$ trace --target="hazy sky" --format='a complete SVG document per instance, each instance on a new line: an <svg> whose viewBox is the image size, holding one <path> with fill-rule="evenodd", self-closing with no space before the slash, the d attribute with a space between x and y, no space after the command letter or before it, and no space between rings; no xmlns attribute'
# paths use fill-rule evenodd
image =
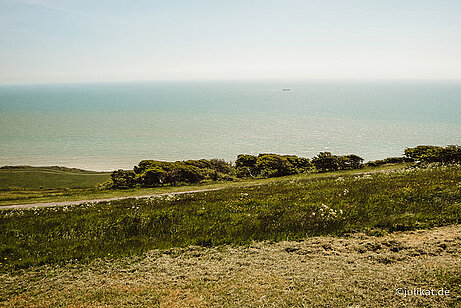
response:
<svg viewBox="0 0 461 308"><path fill-rule="evenodd" d="M0 0L0 84L17 83L81 82L91 81L219 79L461 79L461 0L285 0L234 0L230 1L170 0Z"/></svg>

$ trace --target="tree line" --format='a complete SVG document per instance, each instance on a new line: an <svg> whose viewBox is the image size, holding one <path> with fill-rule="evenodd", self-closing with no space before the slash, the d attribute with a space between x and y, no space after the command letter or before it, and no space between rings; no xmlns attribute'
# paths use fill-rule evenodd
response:
<svg viewBox="0 0 461 308"><path fill-rule="evenodd" d="M362 168L366 165L372 167L390 163L417 162L437 162L446 164L461 163L461 147L452 145L444 147L422 145L414 148L406 148L403 157L392 157L381 160L373 161L363 164L364 159L355 154L343 155L335 155L329 152L321 152L311 159L292 155L283 155L267 153L257 155L239 154L234 164L221 159L209 159L191 160L170 162L153 160L143 160L131 170L118 170L113 172L111 176L111 187L121 189L136 187L156 187L166 185L176 185L184 183L195 183L206 181L233 180L237 178L266 178L313 172L325 172L356 169Z"/></svg>
<svg viewBox="0 0 461 308"><path fill-rule="evenodd" d="M363 158L353 154L342 156L334 155L328 152L323 152L311 159L292 155L283 155L266 153L257 155L239 154L234 164L221 159L205 159L169 162L153 160L143 160L131 170L116 170L111 175L111 187L122 189L137 187L156 187L166 185L177 185L183 183L196 183L204 181L233 180L237 178L263 178L276 177L311 172L326 172L336 170L356 169L363 167Z"/></svg>

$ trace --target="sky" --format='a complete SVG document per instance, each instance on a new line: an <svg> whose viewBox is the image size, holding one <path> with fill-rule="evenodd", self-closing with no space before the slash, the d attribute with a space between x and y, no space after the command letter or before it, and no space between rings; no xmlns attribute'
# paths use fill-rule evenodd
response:
<svg viewBox="0 0 461 308"><path fill-rule="evenodd" d="M229 1L173 0L0 0L0 84L89 82L156 80L343 79L404 79L461 80L461 0L391 0L381 1L359 0L235 0Z"/></svg>

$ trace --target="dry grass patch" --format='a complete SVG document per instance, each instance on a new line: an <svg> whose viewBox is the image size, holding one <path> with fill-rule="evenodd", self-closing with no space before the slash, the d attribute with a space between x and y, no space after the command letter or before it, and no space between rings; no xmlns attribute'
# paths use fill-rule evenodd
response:
<svg viewBox="0 0 461 308"><path fill-rule="evenodd" d="M12 274L1 274L2 307L37 307L54 306L77 307L127 306L178 307L357 307L455 307L461 300L460 286L461 268L461 226L457 225L428 230L393 233L383 237L375 237L359 234L341 238L331 237L314 237L299 241L285 241L276 243L256 242L248 246L223 246L208 248L192 246L187 248L175 248L167 250L153 250L141 256L112 260L95 260L88 264L70 264L63 266L48 266L34 267ZM397 294L396 288L416 288L450 289L450 296L409 296L405 298Z"/></svg>

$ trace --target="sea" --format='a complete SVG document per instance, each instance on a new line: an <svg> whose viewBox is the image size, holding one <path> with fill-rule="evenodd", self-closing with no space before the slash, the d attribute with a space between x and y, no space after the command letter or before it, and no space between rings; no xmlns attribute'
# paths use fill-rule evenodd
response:
<svg viewBox="0 0 461 308"><path fill-rule="evenodd" d="M440 145L461 144L461 81L291 81L185 81L22 85L0 85L0 165L64 166L95 170L130 169L141 160L150 159L171 161L206 158L220 158L230 161L235 160L238 154L278 153L312 157L320 152L327 151L337 154L357 154L367 161L402 155L405 148L423 144Z"/></svg>

